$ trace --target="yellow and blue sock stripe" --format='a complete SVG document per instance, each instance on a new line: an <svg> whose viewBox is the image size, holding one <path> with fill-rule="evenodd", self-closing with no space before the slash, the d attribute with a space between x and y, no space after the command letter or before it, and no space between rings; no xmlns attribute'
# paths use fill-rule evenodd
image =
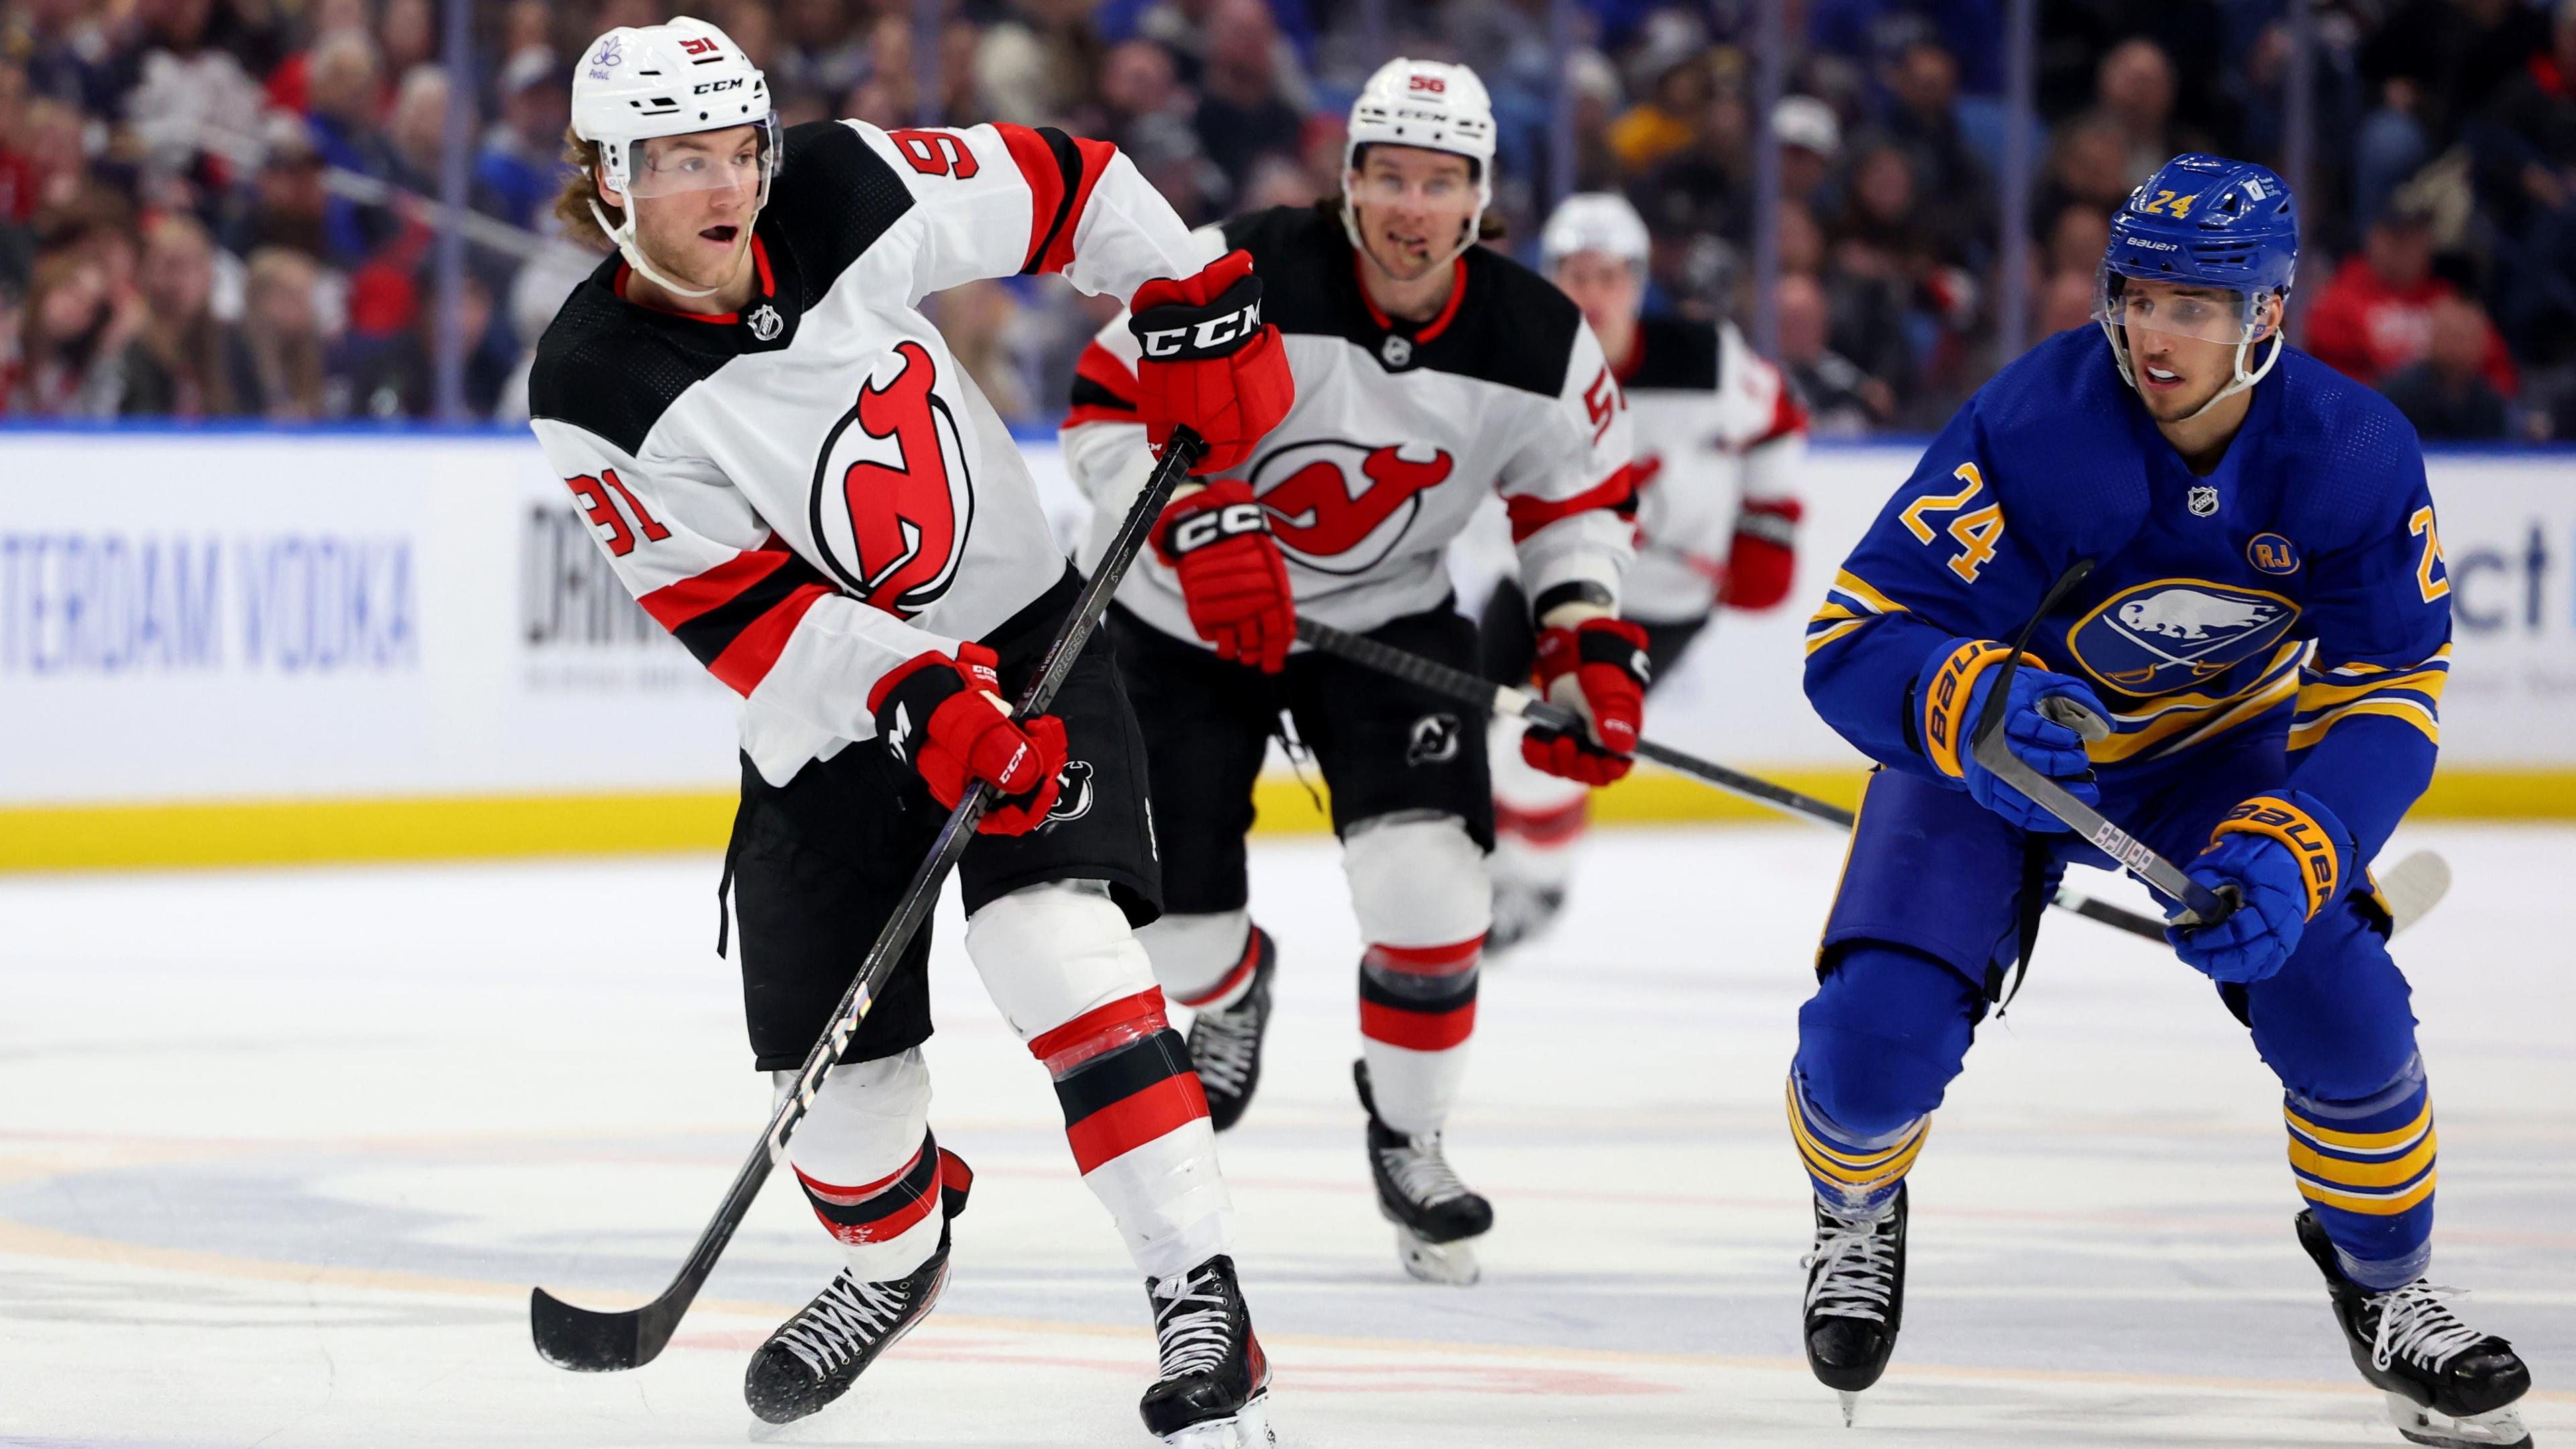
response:
<svg viewBox="0 0 2576 1449"><path fill-rule="evenodd" d="M1857 1139L1812 1107L1792 1073L1787 1089L1787 1113L1792 1134L1817 1195L1848 1210L1872 1210L1892 1200L1919 1152L1928 1130L1929 1116L1918 1118L1899 1130L1873 1140Z"/></svg>
<svg viewBox="0 0 2576 1449"><path fill-rule="evenodd" d="M2399 1286L2422 1275L2429 1260L2436 1181L2437 1138L2426 1079L2418 1059L2389 1088L2362 1102L2331 1102L2285 1093L2284 1113L2289 1139L2288 1156L2296 1183L2337 1248L2346 1274L2374 1290Z"/></svg>

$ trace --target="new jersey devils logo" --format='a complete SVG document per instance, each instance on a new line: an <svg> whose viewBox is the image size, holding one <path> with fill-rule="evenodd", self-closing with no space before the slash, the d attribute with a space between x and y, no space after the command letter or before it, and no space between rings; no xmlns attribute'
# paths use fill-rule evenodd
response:
<svg viewBox="0 0 2576 1449"><path fill-rule="evenodd" d="M1407 460L1394 445L1371 448L1344 440L1323 439L1295 442L1258 460L1249 481L1271 518L1272 530L1280 546L1300 564L1326 574L1355 575L1371 569L1394 551L1423 507L1423 494L1450 477L1455 461L1445 450L1434 450L1428 460Z"/></svg>
<svg viewBox="0 0 2576 1449"><path fill-rule="evenodd" d="M973 497L955 417L933 388L936 366L922 344L905 340L895 350L904 365L885 386L864 385L856 405L835 424L821 450L810 498L812 533L825 561L850 591L871 605L907 618L934 604L952 585L972 518Z"/></svg>

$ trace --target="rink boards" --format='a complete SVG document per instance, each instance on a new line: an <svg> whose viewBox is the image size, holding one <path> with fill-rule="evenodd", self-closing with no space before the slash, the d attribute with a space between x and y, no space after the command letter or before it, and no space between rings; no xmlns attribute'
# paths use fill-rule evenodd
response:
<svg viewBox="0 0 2576 1449"><path fill-rule="evenodd" d="M0 431L0 699L0 869L702 848L720 840L732 814L734 699L636 608L610 574L565 489L524 434L8 431ZM2430 463L2458 635L2443 717L2443 766L2421 815L2576 817L2576 451L2441 453ZM1915 459L1913 446L1820 447L1805 473L1807 520L1792 603L1761 617L1728 617L1658 694L1648 728L1663 741L1847 800L1861 761L1810 713L1799 690L1803 617L1848 546ZM1601 799L1606 819L1753 819L1754 809L1672 776L1642 772ZM1026 445L1042 494L1066 537L1084 516L1050 440ZM1264 782L1263 828L1320 829L1314 797L1287 776ZM1499 548L1463 547L1461 575L1472 598Z"/></svg>

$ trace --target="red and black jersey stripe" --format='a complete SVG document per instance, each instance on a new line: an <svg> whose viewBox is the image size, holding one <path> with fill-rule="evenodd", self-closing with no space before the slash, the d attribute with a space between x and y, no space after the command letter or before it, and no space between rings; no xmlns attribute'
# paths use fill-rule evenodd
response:
<svg viewBox="0 0 2576 1449"><path fill-rule="evenodd" d="M1032 128L1006 123L996 124L1032 193L1032 231L1022 275L1060 272L1073 261L1073 239L1091 193L1117 149L1108 142L1072 137L1055 126Z"/></svg>
<svg viewBox="0 0 2576 1449"><path fill-rule="evenodd" d="M1362 1035L1368 1039L1415 1050L1438 1051L1462 1045L1473 1033L1482 936L1470 941L1443 946L1412 948L1372 945L1362 959L1359 988Z"/></svg>
<svg viewBox="0 0 2576 1449"><path fill-rule="evenodd" d="M1069 428L1092 422L1133 423L1141 421L1137 404L1137 382L1131 367L1095 340L1087 346L1077 361L1070 397L1070 407L1062 426Z"/></svg>
<svg viewBox="0 0 2576 1449"><path fill-rule="evenodd" d="M1633 466L1624 465L1597 484L1569 498L1549 500L1517 495L1506 500L1507 515L1515 545L1548 526L1571 515L1595 509L1607 509L1623 519L1634 519L1637 509L1636 485Z"/></svg>
<svg viewBox="0 0 2576 1449"><path fill-rule="evenodd" d="M799 619L819 600L835 591L827 578L772 533L758 549L744 551L709 570L645 594L639 603L721 681L747 697L776 663Z"/></svg>
<svg viewBox="0 0 2576 1449"><path fill-rule="evenodd" d="M819 1219L836 1238L854 1244L887 1242L917 1224L936 1207L961 1206L972 1175L961 1160L937 1146L934 1135L926 1131L920 1148L906 1166L875 1182L855 1187L841 1187L821 1182L797 1169L798 1180Z"/></svg>

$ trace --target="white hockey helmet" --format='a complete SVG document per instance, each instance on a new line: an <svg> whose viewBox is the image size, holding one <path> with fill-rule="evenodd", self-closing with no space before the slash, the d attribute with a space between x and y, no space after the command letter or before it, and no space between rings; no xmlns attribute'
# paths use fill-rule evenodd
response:
<svg viewBox="0 0 2576 1449"><path fill-rule="evenodd" d="M1597 252L1641 270L1649 264L1651 246L1649 234L1640 214L1623 196L1612 192L1586 192L1568 195L1550 215L1540 234L1541 271L1551 271L1568 256L1583 252Z"/></svg>
<svg viewBox="0 0 2576 1449"><path fill-rule="evenodd" d="M1475 243L1484 210L1491 205L1496 129L1489 93L1480 78L1466 65L1399 57L1385 63L1369 78L1352 108L1348 122L1343 179L1343 221L1355 247L1360 244L1349 180L1364 146L1389 143L1468 157L1475 167L1478 204L1452 257L1459 255Z"/></svg>
<svg viewBox="0 0 2576 1449"><path fill-rule="evenodd" d="M748 124L759 128L760 204L765 205L779 156L776 118L765 76L716 25L680 15L661 25L613 28L588 46L576 66L571 95L571 125L577 137L598 146L600 178L622 199L623 220L612 226L595 196L592 213L632 267L665 288L684 295L705 296L714 290L682 287L652 267L635 242L636 200L731 183L724 167L700 163L655 169L646 162L645 141Z"/></svg>

